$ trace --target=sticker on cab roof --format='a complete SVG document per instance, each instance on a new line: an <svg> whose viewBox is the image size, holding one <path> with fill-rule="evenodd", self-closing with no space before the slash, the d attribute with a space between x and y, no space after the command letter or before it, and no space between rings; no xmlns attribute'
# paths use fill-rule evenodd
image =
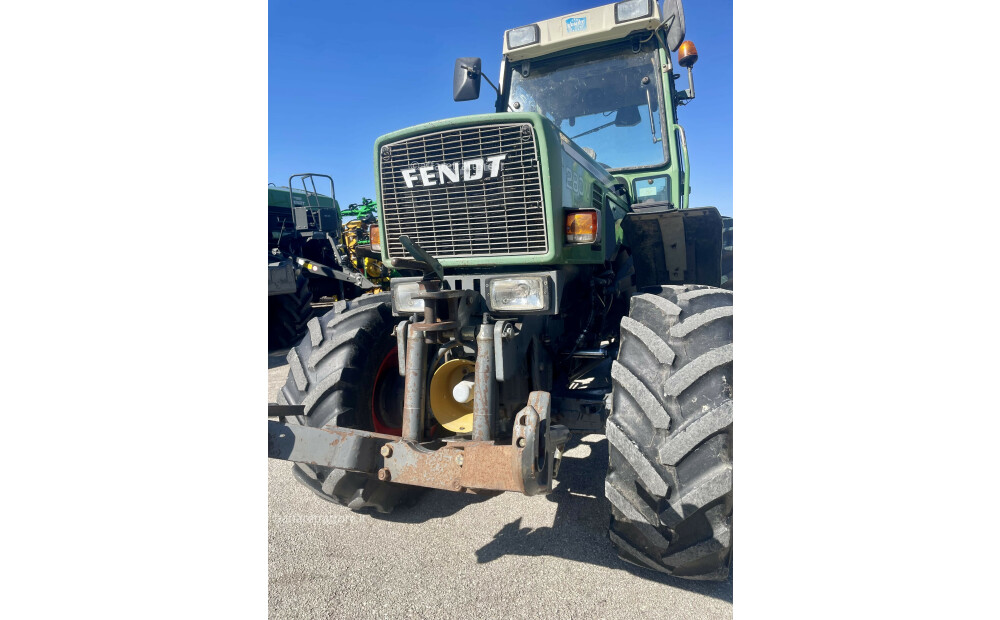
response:
<svg viewBox="0 0 1000 620"><path fill-rule="evenodd" d="M587 17L572 17L565 20L565 24L567 33L582 32L587 29Z"/></svg>

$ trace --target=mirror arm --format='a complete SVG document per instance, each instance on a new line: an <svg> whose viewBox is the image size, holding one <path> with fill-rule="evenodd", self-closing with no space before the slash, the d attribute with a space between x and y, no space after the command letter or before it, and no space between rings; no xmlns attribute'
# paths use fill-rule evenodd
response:
<svg viewBox="0 0 1000 620"><path fill-rule="evenodd" d="M461 67L469 72L470 76L479 74L477 75L481 76L492 87L497 94L498 101L500 97L500 92L497 87L482 71L477 71L471 67L463 64Z"/></svg>

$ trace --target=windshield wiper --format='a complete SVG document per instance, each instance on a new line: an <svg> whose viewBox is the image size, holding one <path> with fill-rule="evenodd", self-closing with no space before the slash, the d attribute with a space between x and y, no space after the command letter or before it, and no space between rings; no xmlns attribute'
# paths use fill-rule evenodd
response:
<svg viewBox="0 0 1000 620"><path fill-rule="evenodd" d="M608 123L592 129L584 132L575 136L573 136L569 139L575 139L582 136L590 134L608 127L614 125L615 121L614 120Z"/></svg>

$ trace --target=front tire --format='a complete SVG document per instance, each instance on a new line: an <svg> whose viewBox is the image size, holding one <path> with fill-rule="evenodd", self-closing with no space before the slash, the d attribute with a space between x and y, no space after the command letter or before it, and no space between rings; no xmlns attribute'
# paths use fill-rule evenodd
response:
<svg viewBox="0 0 1000 620"><path fill-rule="evenodd" d="M610 460L605 492L612 511L609 535L622 558L635 564L683 578L721 580L729 576L732 551L732 292L704 286L663 286L632 298L629 316L621 322L621 348L612 368L612 411L606 426Z"/></svg>
<svg viewBox="0 0 1000 620"><path fill-rule="evenodd" d="M305 406L305 415L297 418L300 424L320 428L342 427L374 431L399 435L398 423L402 415L402 382L395 359L396 338L392 334L393 325L389 292L339 302L324 316L309 320L307 336L288 353L289 375L278 396L279 404L300 404ZM399 504L413 500L419 491L416 487L380 481L375 475L297 463L292 467L295 477L323 499L346 506L354 510L373 509L386 514Z"/></svg>

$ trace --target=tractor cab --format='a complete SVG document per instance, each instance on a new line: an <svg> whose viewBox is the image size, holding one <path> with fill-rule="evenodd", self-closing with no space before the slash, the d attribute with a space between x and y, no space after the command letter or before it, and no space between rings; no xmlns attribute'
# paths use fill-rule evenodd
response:
<svg viewBox="0 0 1000 620"><path fill-rule="evenodd" d="M504 33L503 57L496 103L497 112L537 112L553 123L565 140L572 141L627 188L631 204L686 208L690 191L685 134L677 119L677 107L694 98L692 67L698 56L693 44L682 41L684 34L683 11L679 2L666 1L663 11L653 0L628 0L508 30ZM455 64L455 101L478 97L479 58L461 58ZM678 91L671 52L680 50L677 63L688 68L688 89Z"/></svg>

